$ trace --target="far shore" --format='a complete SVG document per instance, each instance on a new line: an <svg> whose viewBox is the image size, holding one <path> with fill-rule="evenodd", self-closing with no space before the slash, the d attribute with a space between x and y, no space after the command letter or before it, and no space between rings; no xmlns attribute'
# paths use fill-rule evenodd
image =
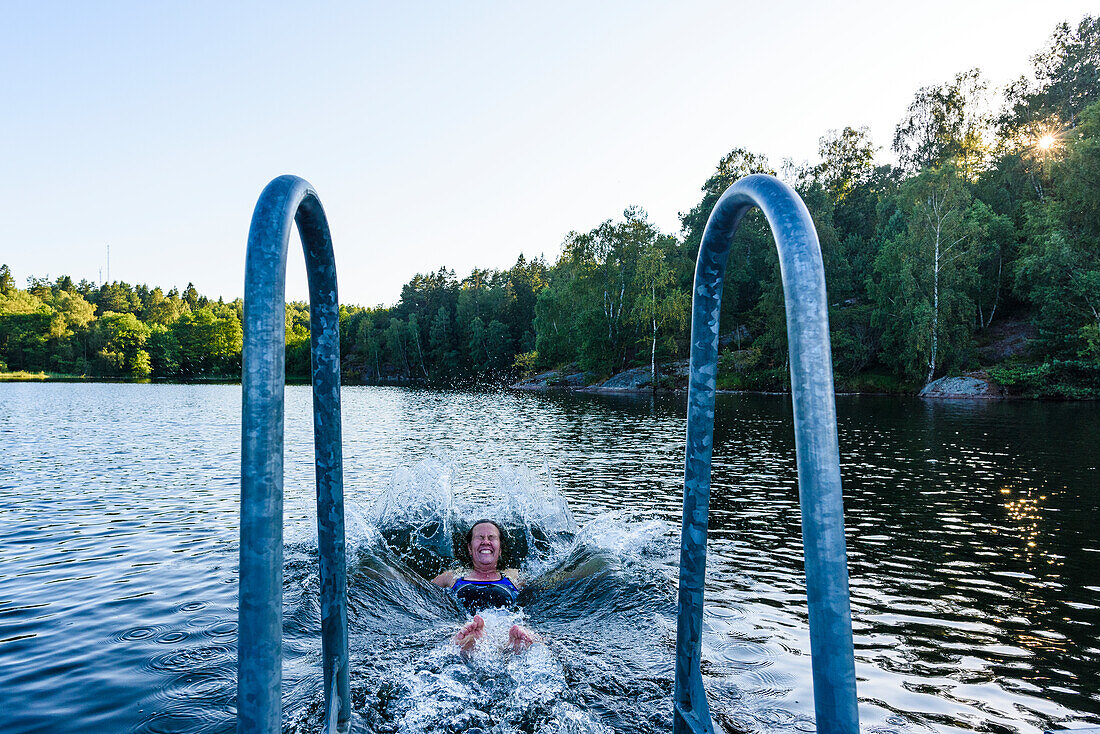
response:
<svg viewBox="0 0 1100 734"><path fill-rule="evenodd" d="M834 392L835 396L902 397L918 397L928 400L972 401L1029 400L1060 402L1095 402L1089 399L1072 400L1010 393L981 373L941 377L920 392L877 390L854 390L841 387ZM511 384L474 385L464 386L473 389L506 389L522 392L562 392L640 397L647 395L684 395L687 391L686 379L674 385L664 385L654 390L648 383L639 384L636 375L615 386L608 386L636 369L601 382L584 385L582 373L564 375L552 372L528 377ZM95 376L46 372L13 371L0 373L0 383L18 382L171 384L182 385L212 384L240 385L240 378L209 377L184 380ZM412 381L390 380L380 383L344 379L341 384L345 386L372 386L438 388L455 387L430 384L420 380ZM727 395L790 395L789 391L718 388L715 393ZM291 377L286 380L286 385L310 385L310 379ZM960 382L972 383L960 389L956 388Z"/></svg>
<svg viewBox="0 0 1100 734"><path fill-rule="evenodd" d="M13 371L15 372L0 372L0 382L85 382L90 383L179 384L240 384L240 378L226 378L220 377L198 378L190 380L170 380L158 378L145 378L96 376L77 374L42 372ZM308 384L308 380L299 380L291 378L287 380L287 384Z"/></svg>

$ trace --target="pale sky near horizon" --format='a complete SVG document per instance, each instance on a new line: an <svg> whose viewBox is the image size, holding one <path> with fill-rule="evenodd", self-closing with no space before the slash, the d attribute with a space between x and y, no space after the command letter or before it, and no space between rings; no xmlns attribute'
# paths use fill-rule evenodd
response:
<svg viewBox="0 0 1100 734"><path fill-rule="evenodd" d="M0 28L0 257L23 287L28 276L106 279L106 246L110 245L110 279L183 289L190 280L204 295L232 299L242 295L245 240L255 199L269 180L285 172L301 176L316 186L332 227L342 303L391 306L412 275L446 266L462 278L474 267L507 268L522 254L555 260L569 230L586 231L638 204L663 231L675 233L720 158L735 146L766 154L776 168L784 158L814 162L819 138L829 129L867 125L884 162L895 127L918 88L977 66L994 87L1025 73L1059 21L1078 22L1095 3L990 1L744 3L689 0L674 3L570 0L539 4L491 2L132 2L0 2L4 22ZM287 299L307 298L300 245L293 241Z"/></svg>

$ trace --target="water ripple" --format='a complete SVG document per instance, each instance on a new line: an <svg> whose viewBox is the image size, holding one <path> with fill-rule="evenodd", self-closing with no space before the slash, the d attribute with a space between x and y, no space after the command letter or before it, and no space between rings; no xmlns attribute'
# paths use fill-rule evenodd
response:
<svg viewBox="0 0 1100 734"><path fill-rule="evenodd" d="M0 390L0 689L5 692L0 731L232 731L235 664L240 391L238 386L4 384ZM1037 734L1044 729L1100 724L1096 527L1100 525L1094 456L1100 437L1099 406L1016 403L965 406L855 397L837 401L863 730L878 733L972 730ZM394 471L430 459L456 464L453 491L462 498L492 495L501 466L527 466L555 483L581 528L591 523L607 557L620 559L604 574L544 591L525 611L541 623L559 666L527 680L544 692L532 709L563 730L668 731L675 617L675 570L683 469L683 400L349 388L343 390L345 490L353 515L394 485ZM811 731L813 714L799 508L789 401L782 397L720 396L715 431L704 660L716 724L740 732ZM432 652L462 617L445 598L399 585L381 564L348 561L356 708L367 731L407 722L474 727L512 715L486 705L447 713L424 698L400 701L400 691L431 691L438 681L398 676L415 659L434 669ZM290 731L315 729L320 691L311 408L308 388L286 389L286 569L284 694ZM402 635L384 631L395 607L403 609ZM369 535L369 524L349 523L349 538ZM647 518L665 529L655 536L643 529Z"/></svg>

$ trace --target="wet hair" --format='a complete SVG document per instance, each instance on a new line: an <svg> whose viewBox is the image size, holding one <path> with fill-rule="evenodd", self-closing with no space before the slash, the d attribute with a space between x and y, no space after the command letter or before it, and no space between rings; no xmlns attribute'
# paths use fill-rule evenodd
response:
<svg viewBox="0 0 1100 734"><path fill-rule="evenodd" d="M462 550L464 556L469 554L468 548L473 538L474 528L481 524L491 524L498 530L498 534L500 538L501 558L503 558L508 549L507 537L504 530L496 521L488 519L480 519L470 525L465 535L465 540Z"/></svg>

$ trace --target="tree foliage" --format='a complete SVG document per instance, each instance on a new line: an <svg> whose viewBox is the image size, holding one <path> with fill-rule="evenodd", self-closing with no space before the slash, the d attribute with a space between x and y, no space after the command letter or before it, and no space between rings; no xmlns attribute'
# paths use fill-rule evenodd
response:
<svg viewBox="0 0 1100 734"><path fill-rule="evenodd" d="M1076 27L1064 22L1057 26L1047 47L1032 57L1033 68L1030 77L1024 76L1009 86L1006 95L1007 104L999 119L1003 134L1007 137L1030 122L1056 120L1072 128L1076 126L1079 115L1086 109L1100 100L1100 17L1085 16Z"/></svg>
<svg viewBox="0 0 1100 734"><path fill-rule="evenodd" d="M951 82L923 87L917 92L904 117L895 130L893 149L903 170L911 174L944 162L951 162L968 177L974 177L984 169L989 153L989 139L992 123L987 100L988 84L982 79L980 70L976 68L957 74Z"/></svg>

